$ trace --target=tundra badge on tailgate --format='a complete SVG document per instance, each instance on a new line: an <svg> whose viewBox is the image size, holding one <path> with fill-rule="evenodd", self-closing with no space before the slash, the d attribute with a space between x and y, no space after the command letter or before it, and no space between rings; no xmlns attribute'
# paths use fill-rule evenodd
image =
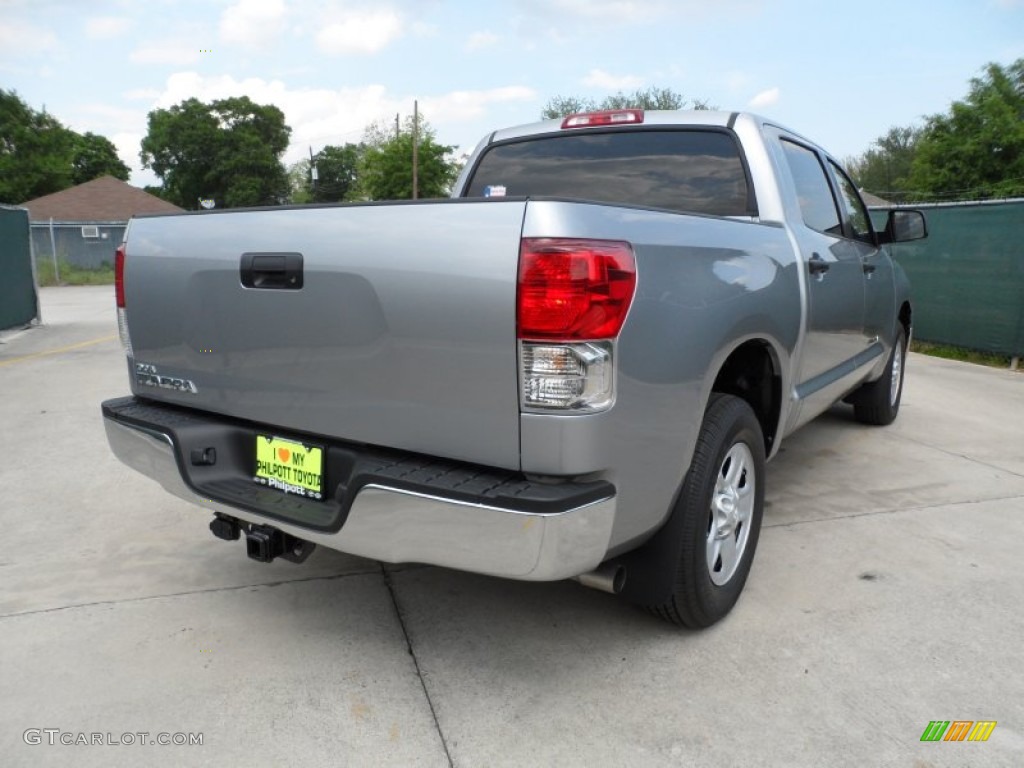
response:
<svg viewBox="0 0 1024 768"><path fill-rule="evenodd" d="M193 381L186 379L175 377L160 375L155 365L136 362L135 367L135 374L136 382L140 385L157 387L196 395L199 391Z"/></svg>

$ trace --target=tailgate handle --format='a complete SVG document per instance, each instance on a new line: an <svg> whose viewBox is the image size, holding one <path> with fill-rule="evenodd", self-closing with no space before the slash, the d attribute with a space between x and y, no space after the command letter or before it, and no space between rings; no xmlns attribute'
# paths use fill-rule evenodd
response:
<svg viewBox="0 0 1024 768"><path fill-rule="evenodd" d="M240 270L240 277L242 285L248 288L265 289L296 290L303 288L303 256L299 253L245 253L241 255Z"/></svg>

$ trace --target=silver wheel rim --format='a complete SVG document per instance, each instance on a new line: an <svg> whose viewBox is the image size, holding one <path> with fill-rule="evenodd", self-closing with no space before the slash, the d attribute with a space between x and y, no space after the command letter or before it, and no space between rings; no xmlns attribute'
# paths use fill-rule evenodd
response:
<svg viewBox="0 0 1024 768"><path fill-rule="evenodd" d="M753 456L746 443L736 443L730 448L718 470L714 491L712 496L706 548L706 560L711 581L719 587L728 583L740 565L749 539L750 523L753 514L757 479Z"/></svg>
<svg viewBox="0 0 1024 768"><path fill-rule="evenodd" d="M894 346L892 365L890 393L890 406L895 406L900 391L900 387L903 369L903 360L902 345L898 339L895 348Z"/></svg>

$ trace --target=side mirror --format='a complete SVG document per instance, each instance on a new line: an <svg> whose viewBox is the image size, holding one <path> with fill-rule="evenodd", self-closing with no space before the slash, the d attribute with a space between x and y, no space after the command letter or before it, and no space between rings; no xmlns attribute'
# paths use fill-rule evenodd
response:
<svg viewBox="0 0 1024 768"><path fill-rule="evenodd" d="M923 213L917 210L901 209L889 210L885 229L880 235L880 243L890 243L907 242L926 238L928 234L926 221Z"/></svg>

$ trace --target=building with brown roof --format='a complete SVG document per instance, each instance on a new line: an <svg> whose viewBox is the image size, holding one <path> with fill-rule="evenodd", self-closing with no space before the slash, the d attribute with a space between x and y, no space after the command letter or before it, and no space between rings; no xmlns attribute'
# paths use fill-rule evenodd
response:
<svg viewBox="0 0 1024 768"><path fill-rule="evenodd" d="M33 246L36 258L52 258L55 252L58 259L83 267L100 267L104 262L112 263L114 250L121 241L128 221L134 215L156 213L172 213L184 210L175 205L108 175L70 188L23 203L21 207L28 209L31 222Z"/></svg>
<svg viewBox="0 0 1024 768"><path fill-rule="evenodd" d="M126 222L133 216L139 214L181 212L181 208L111 176L107 175L88 182L51 194L22 203L21 207L28 208L32 222L48 222L51 217L56 221L71 222Z"/></svg>

